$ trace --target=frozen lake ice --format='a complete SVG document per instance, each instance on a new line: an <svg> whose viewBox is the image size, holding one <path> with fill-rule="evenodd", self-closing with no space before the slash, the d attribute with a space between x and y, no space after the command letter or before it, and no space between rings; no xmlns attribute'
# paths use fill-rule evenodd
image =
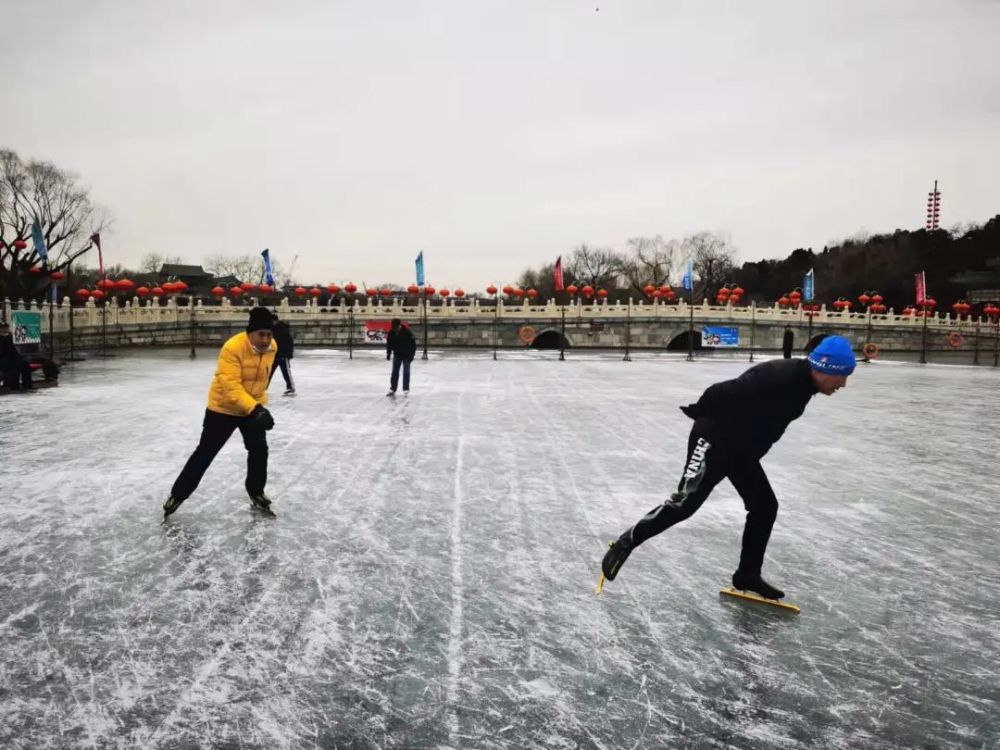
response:
<svg viewBox="0 0 1000 750"><path fill-rule="evenodd" d="M643 545L599 598L593 592L606 543L675 489L690 423L678 410L712 382L738 375L748 362L639 355L630 364L613 355L502 354L441 354L414 363L412 396L387 400L388 364L377 352L300 351L294 361L299 398L283 399L280 373L272 385L269 492L279 517L270 520L251 511L243 489L245 453L237 435L220 454L197 491L165 525L159 505L197 440L216 352L205 348L192 362L183 350L143 351L73 365L57 389L0 399L0 746L7 748L889 748L996 747L1000 742L997 450L997 369L884 363L860 366L844 392L816 399L763 461L781 505L763 573L803 608L799 617L719 598L737 561L744 510L726 481L693 518Z"/></svg>

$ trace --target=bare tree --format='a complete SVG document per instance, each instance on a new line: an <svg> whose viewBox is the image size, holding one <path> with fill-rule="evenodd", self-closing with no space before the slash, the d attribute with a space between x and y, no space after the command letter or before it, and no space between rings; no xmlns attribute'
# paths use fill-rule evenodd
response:
<svg viewBox="0 0 1000 750"><path fill-rule="evenodd" d="M263 276L263 262L259 256L252 255L234 256L213 255L206 258L202 268L216 276L224 276L231 275L244 282L259 283ZM273 276L278 277L279 273L275 269Z"/></svg>
<svg viewBox="0 0 1000 750"><path fill-rule="evenodd" d="M155 252L151 252L144 255L140 261L139 267L139 271L145 273L158 273L164 264L169 264L173 265L185 263L184 259L179 256L166 256Z"/></svg>
<svg viewBox="0 0 1000 750"><path fill-rule="evenodd" d="M87 190L79 185L75 176L59 169L49 162L33 161L25 162L12 150L0 150L0 269L0 296L36 296L48 285L48 277L42 274L30 274L29 269L41 261L31 237L33 221L37 218L48 252L48 269L55 270L64 268L92 247L91 235L106 229L110 225L106 215L92 204Z"/></svg>
<svg viewBox="0 0 1000 750"><path fill-rule="evenodd" d="M570 255L564 271L566 278L598 288L614 289L618 286L618 280L621 274L623 260L620 255L608 248L592 248L585 243L581 243Z"/></svg>
<svg viewBox="0 0 1000 750"><path fill-rule="evenodd" d="M703 231L685 238L683 242L684 251L692 258L694 270L702 285L700 296L712 293L714 289L724 283L728 275L735 271L736 251L725 238L711 232Z"/></svg>
<svg viewBox="0 0 1000 750"><path fill-rule="evenodd" d="M621 273L631 288L640 292L648 284L658 287L669 282L676 262L681 252L681 244L675 240L665 241L661 235L653 237L637 237L628 239L629 254L622 260Z"/></svg>

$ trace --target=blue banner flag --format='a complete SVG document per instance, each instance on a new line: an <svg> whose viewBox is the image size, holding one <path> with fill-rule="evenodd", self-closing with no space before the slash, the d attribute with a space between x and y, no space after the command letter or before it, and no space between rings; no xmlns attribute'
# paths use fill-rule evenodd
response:
<svg viewBox="0 0 1000 750"><path fill-rule="evenodd" d="M688 291L693 291L693 261L689 257L687 264L682 280L682 288Z"/></svg>
<svg viewBox="0 0 1000 750"><path fill-rule="evenodd" d="M265 280L268 285L274 286L274 281L272 267L269 253L269 249L265 249L261 254L263 258L264 266Z"/></svg>
<svg viewBox="0 0 1000 750"><path fill-rule="evenodd" d="M805 275L802 290L802 301L811 302L814 297L814 269L810 269Z"/></svg>
<svg viewBox="0 0 1000 750"><path fill-rule="evenodd" d="M415 261L416 267L416 284L419 286L425 286L425 280L423 253L421 250Z"/></svg>
<svg viewBox="0 0 1000 750"><path fill-rule="evenodd" d="M47 263L47 259L48 253L47 248L38 218L36 216L33 221L32 232L32 238L35 251L41 259L43 264Z"/></svg>

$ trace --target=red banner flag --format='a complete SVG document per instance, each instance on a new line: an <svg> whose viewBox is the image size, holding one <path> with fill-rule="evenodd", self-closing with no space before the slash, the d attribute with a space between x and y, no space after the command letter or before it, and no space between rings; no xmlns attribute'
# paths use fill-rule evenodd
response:
<svg viewBox="0 0 1000 750"><path fill-rule="evenodd" d="M555 291L563 291L564 289L563 274L561 257L560 255L555 264L554 271L554 279Z"/></svg>
<svg viewBox="0 0 1000 750"><path fill-rule="evenodd" d="M915 274L915 289L916 303L921 306L925 301L926 297L926 291L925 272L921 271L920 273Z"/></svg>
<svg viewBox="0 0 1000 750"><path fill-rule="evenodd" d="M94 233L90 238L97 248L99 261L99 274L102 279L104 276L103 261L102 254L102 250L100 242L100 237L99 233Z"/></svg>

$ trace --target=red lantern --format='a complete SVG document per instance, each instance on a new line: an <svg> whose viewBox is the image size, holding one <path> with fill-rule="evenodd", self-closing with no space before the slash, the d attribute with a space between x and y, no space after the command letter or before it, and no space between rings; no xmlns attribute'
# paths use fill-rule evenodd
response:
<svg viewBox="0 0 1000 750"><path fill-rule="evenodd" d="M49 275L53 281L61 281L65 279L65 274L58 270L53 272Z"/></svg>
<svg viewBox="0 0 1000 750"><path fill-rule="evenodd" d="M655 289L650 296L654 299L658 300L659 299L663 296L663 294L659 289Z"/></svg>
<svg viewBox="0 0 1000 750"><path fill-rule="evenodd" d="M305 295L307 290L301 286L297 286L294 290L295 295L301 298Z"/></svg>
<svg viewBox="0 0 1000 750"><path fill-rule="evenodd" d="M669 296L672 294L672 290L669 285L663 284L659 289L661 296Z"/></svg>
<svg viewBox="0 0 1000 750"><path fill-rule="evenodd" d="M731 294L737 296L737 297L741 296L746 292L743 288L737 285L734 289L731 290Z"/></svg>
<svg viewBox="0 0 1000 750"><path fill-rule="evenodd" d="M536 299L539 293L534 288L530 288L526 291L526 295L532 300Z"/></svg>
<svg viewBox="0 0 1000 750"><path fill-rule="evenodd" d="M672 300L676 297L676 293L671 289L668 289L664 294L664 295L668 300Z"/></svg>
<svg viewBox="0 0 1000 750"><path fill-rule="evenodd" d="M519 288L515 288L513 294L520 299L524 297L525 296L525 292L523 289Z"/></svg>
<svg viewBox="0 0 1000 750"><path fill-rule="evenodd" d="M380 290L380 294L384 297L388 297L392 296L393 292L392 289L388 288L383 288Z"/></svg>
<svg viewBox="0 0 1000 750"><path fill-rule="evenodd" d="M140 286L135 290L137 295L141 298L145 298L149 295L150 291L146 286Z"/></svg>
<svg viewBox="0 0 1000 750"><path fill-rule="evenodd" d="M583 287L582 290L583 295L588 298L592 296L595 290L588 284Z"/></svg>
<svg viewBox="0 0 1000 750"><path fill-rule="evenodd" d="M327 285L327 290L331 295L335 295L339 293L340 287L336 284L332 283Z"/></svg>
<svg viewBox="0 0 1000 750"><path fill-rule="evenodd" d="M245 290L243 290L241 286L233 286L229 291L231 295L235 298L239 298L241 296L245 294Z"/></svg>
<svg viewBox="0 0 1000 750"><path fill-rule="evenodd" d="M926 298L924 304L927 309L933 310L936 306L936 301L932 298Z"/></svg>
<svg viewBox="0 0 1000 750"><path fill-rule="evenodd" d="M168 282L161 285L162 291L167 294L172 294L175 290L175 286L173 282Z"/></svg>
<svg viewBox="0 0 1000 750"><path fill-rule="evenodd" d="M876 293L871 297L871 302L874 304L881 304L884 298L880 294Z"/></svg>
<svg viewBox="0 0 1000 750"><path fill-rule="evenodd" d="M450 291L446 288L444 288L439 291L439 295L443 298L447 298L450 294Z"/></svg>
<svg viewBox="0 0 1000 750"><path fill-rule="evenodd" d="M154 297L158 297L163 296L165 292L163 288L159 286L156 286L151 289L151 293Z"/></svg>
<svg viewBox="0 0 1000 750"><path fill-rule="evenodd" d="M27 248L27 241L20 239L14 241L13 247L18 250L23 250Z"/></svg>
<svg viewBox="0 0 1000 750"><path fill-rule="evenodd" d="M217 285L211 289L211 294L218 298L223 296L225 293L225 289L222 287Z"/></svg>
<svg viewBox="0 0 1000 750"><path fill-rule="evenodd" d="M652 284L648 284L643 287L643 293L647 296L652 296L656 288Z"/></svg>
<svg viewBox="0 0 1000 750"><path fill-rule="evenodd" d="M93 291L91 295L94 299L99 301L104 299L105 295L103 291L98 289Z"/></svg>
<svg viewBox="0 0 1000 750"><path fill-rule="evenodd" d="M101 279L97 281L95 286L100 290L109 290L114 289L115 285L115 281L108 279Z"/></svg>
<svg viewBox="0 0 1000 750"><path fill-rule="evenodd" d="M357 291L357 287L353 283L349 283L345 285L344 290L349 294L353 295Z"/></svg>
<svg viewBox="0 0 1000 750"><path fill-rule="evenodd" d="M465 296L465 292L461 288L454 290L454 295L459 298L461 298Z"/></svg>
<svg viewBox="0 0 1000 750"><path fill-rule="evenodd" d="M367 288L366 291L366 295L371 298L377 296L378 292L379 291L373 288Z"/></svg>
<svg viewBox="0 0 1000 750"><path fill-rule="evenodd" d="M75 296L82 301L91 296L92 293L88 290L84 288L80 288L75 292Z"/></svg>
<svg viewBox="0 0 1000 750"><path fill-rule="evenodd" d="M493 295L497 292L497 288L492 284L490 284L486 289L487 293L492 296Z"/></svg>
<svg viewBox="0 0 1000 750"><path fill-rule="evenodd" d="M263 283L257 287L260 292L265 295L269 294L273 292L273 288L270 284Z"/></svg>
<svg viewBox="0 0 1000 750"><path fill-rule="evenodd" d="M568 285L565 290L570 296L575 296L578 291L578 287L573 284Z"/></svg>
<svg viewBox="0 0 1000 750"><path fill-rule="evenodd" d="M429 285L424 287L424 292L425 296L433 296L435 293L435 288Z"/></svg>
<svg viewBox="0 0 1000 750"><path fill-rule="evenodd" d="M871 300L871 298L867 293L863 293L857 297L861 305L867 306Z"/></svg>
<svg viewBox="0 0 1000 750"><path fill-rule="evenodd" d="M420 290L416 284L412 284L407 287L407 291L409 295L414 296L418 294Z"/></svg>
<svg viewBox="0 0 1000 750"><path fill-rule="evenodd" d="M597 297L602 299L606 299L608 295L608 293L605 289L601 288L602 289L598 289L596 293Z"/></svg>
<svg viewBox="0 0 1000 750"><path fill-rule="evenodd" d="M135 288L135 284L129 278L124 278L118 281L117 280L115 287L120 290L127 293Z"/></svg>
<svg viewBox="0 0 1000 750"><path fill-rule="evenodd" d="M778 299L778 304L783 307L788 305L790 304L790 300L788 296L783 296Z"/></svg>
<svg viewBox="0 0 1000 750"><path fill-rule="evenodd" d="M513 294L514 292L514 288L509 285L505 285L502 290L504 294L509 296Z"/></svg>
<svg viewBox="0 0 1000 750"><path fill-rule="evenodd" d="M718 290L717 295L719 297L726 299L730 296L730 291L727 287L723 287Z"/></svg>
<svg viewBox="0 0 1000 750"><path fill-rule="evenodd" d="M318 287L314 287L309 290L310 295L315 298L317 298L322 294L322 290Z"/></svg>
<svg viewBox="0 0 1000 750"><path fill-rule="evenodd" d="M792 304L798 304L801 299L801 293L797 291L793 291L787 296Z"/></svg>

